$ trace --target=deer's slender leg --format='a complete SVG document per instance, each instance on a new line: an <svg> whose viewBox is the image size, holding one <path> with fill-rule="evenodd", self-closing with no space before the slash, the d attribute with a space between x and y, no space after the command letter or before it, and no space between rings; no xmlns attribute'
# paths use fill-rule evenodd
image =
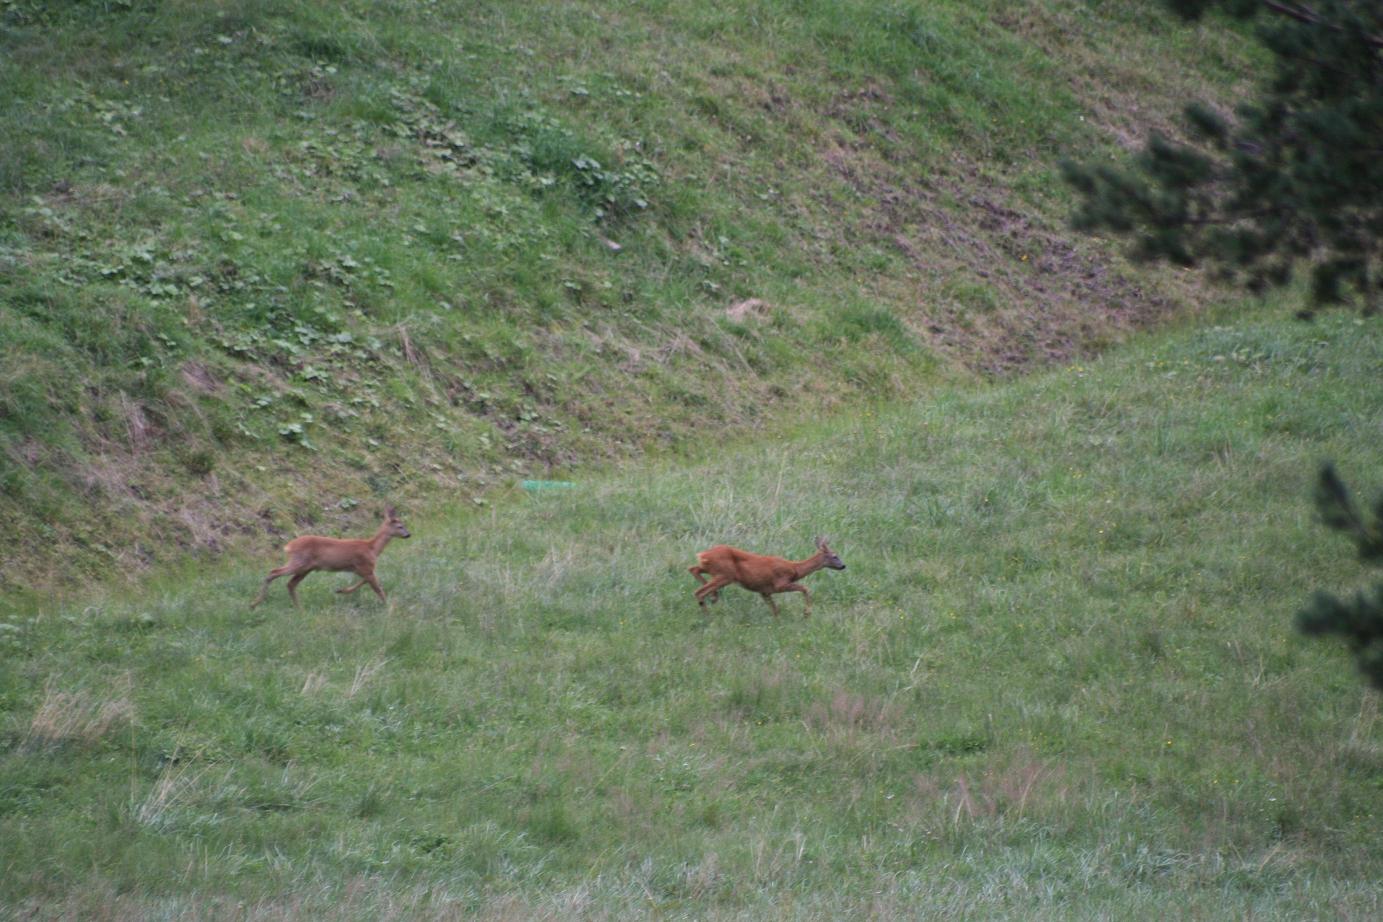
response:
<svg viewBox="0 0 1383 922"><path fill-rule="evenodd" d="M363 578L369 584L381 601L388 602L379 582L372 572Z"/></svg>
<svg viewBox="0 0 1383 922"><path fill-rule="evenodd" d="M259 593L251 603L250 608L254 608L263 602L267 594L270 584L276 579L284 575L294 572L294 564L289 564L271 570L264 582Z"/></svg>
<svg viewBox="0 0 1383 922"><path fill-rule="evenodd" d="M772 593L765 592L761 594L762 598L768 603L774 617L778 618L780 614L775 602L772 598Z"/></svg>
<svg viewBox="0 0 1383 922"><path fill-rule="evenodd" d="M697 565L689 568L689 571L697 580L700 584L705 585L708 581L704 574L708 572L704 567ZM709 595L709 599L712 603L718 601L718 591L712 591Z"/></svg>
<svg viewBox="0 0 1383 922"><path fill-rule="evenodd" d="M716 577L708 582L704 583L701 588L695 591L694 596L700 605L704 608L706 603L705 598L709 595L716 594L720 588L730 584L733 581L724 577Z"/></svg>
<svg viewBox="0 0 1383 922"><path fill-rule="evenodd" d="M348 587L335 590L340 594L349 594L354 592L357 590L367 582L363 577L354 584Z"/></svg>
<svg viewBox="0 0 1383 922"><path fill-rule="evenodd" d="M287 587L295 608L301 608L300 603L296 593L296 586L308 575L312 572L312 569L295 573L289 581Z"/></svg>

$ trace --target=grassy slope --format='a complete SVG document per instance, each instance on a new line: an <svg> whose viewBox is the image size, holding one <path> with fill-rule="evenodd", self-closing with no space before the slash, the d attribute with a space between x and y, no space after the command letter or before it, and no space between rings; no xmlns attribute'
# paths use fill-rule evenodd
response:
<svg viewBox="0 0 1383 922"><path fill-rule="evenodd" d="M1080 355L1170 310L1183 295L1173 278L1127 275L1100 245L1067 237L1054 162L1064 153L1104 150L1196 92L1224 95L1244 68L1244 53L1217 31L1172 28L1134 3L802 3L694 3L199 2L11 3L0 10L0 519L14 524L0 587L43 587L131 569L193 548L268 547L300 528L360 530L382 501L478 495L505 479L692 441L858 400L912 392L963 366L1000 371ZM737 320L725 311L749 297L763 304Z"/></svg>
<svg viewBox="0 0 1383 922"><path fill-rule="evenodd" d="M1377 705L1336 649L1293 636L1289 615L1313 587L1347 590L1362 578L1345 547L1312 520L1307 489L1317 460L1333 456L1349 479L1377 483L1383 325L1335 315L1311 326L1289 320L1210 328L1151 340L1103 358L997 386L956 388L686 464L636 469L567 494L516 498L486 510L414 521L415 539L389 547L381 572L394 604L331 595L332 578L312 577L297 615L280 588L264 610L245 610L260 578L254 565L162 576L138 594L12 614L4 624L0 698L6 736L0 751L0 907L129 916L514 918L842 918L1377 918L1383 733ZM816 615L772 622L762 601L736 589L703 622L691 601L691 552L717 540L804 555L815 532L829 530L849 569L812 576Z"/></svg>

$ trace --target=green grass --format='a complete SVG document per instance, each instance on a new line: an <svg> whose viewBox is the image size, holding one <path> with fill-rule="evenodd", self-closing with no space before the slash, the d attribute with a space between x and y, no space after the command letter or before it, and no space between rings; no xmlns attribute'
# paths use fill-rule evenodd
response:
<svg viewBox="0 0 1383 922"><path fill-rule="evenodd" d="M508 4L9 0L0 7L0 511L9 531L0 595L0 918L630 918L1375 918L1383 739L1376 704L1337 648L1293 635L1290 615L1315 587L1349 592L1363 576L1308 506L1315 465L1329 456L1353 483L1377 488L1379 321L1254 322L1183 332L1088 358L1133 330L1213 298L1170 273L1133 273L1103 243L1070 238L1056 160L1113 153L1197 94L1230 100L1253 69L1253 49L1212 26L1188 30L1129 2ZM392 605L330 593L344 578L310 577L295 613L280 583L263 609L246 609L286 533L366 533L386 500L402 504L416 538L389 546L380 569ZM825 532L850 568L813 576L814 619L791 597L775 623L759 598L731 589L704 619L691 601L693 552L719 541L803 557ZM524 497L506 486L523 474L577 479L579 490ZM1065 367L1001 385L966 384L971 371L1009 373L1056 362Z"/></svg>
<svg viewBox="0 0 1383 922"><path fill-rule="evenodd" d="M1188 304L1186 285L1169 273L1134 276L1105 244L1070 238L1055 164L1062 155L1117 151L1133 106L1154 126L1191 94L1232 97L1253 56L1215 28L1176 28L1132 3L870 2L559 4L424 2L28 2L0 4L0 461L0 519L18 523L0 583L8 591L78 584L185 556L256 546L300 529L367 528L356 503L478 497L511 479L696 443L707 431L747 433L774 419L906 394L973 370L1007 372L1086 355ZM726 310L752 297L768 306L739 324Z"/></svg>
<svg viewBox="0 0 1383 922"><path fill-rule="evenodd" d="M136 589L58 603L13 603L0 628L0 905L15 916L439 918L1369 918L1377 916L1383 735L1377 705L1339 648L1295 636L1291 614L1315 588L1347 592L1364 578L1345 545L1314 521L1308 495L1318 461L1333 457L1348 480L1378 489L1383 326L1333 315L1311 324L1270 320L1180 332L1006 385L956 386L682 460L632 465L570 491L499 498L487 509L412 516L414 539L389 546L379 570L392 604L330 594L343 577L311 576L295 613L280 586L255 613L245 607L274 558L168 570ZM719 541L800 557L825 532L849 568L812 576L813 619L789 596L778 622L752 594L728 589L704 620L691 600L693 552Z"/></svg>

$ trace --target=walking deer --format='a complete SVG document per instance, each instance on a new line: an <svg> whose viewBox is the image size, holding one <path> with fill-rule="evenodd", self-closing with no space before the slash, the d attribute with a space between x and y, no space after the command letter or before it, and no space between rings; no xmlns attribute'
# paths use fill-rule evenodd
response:
<svg viewBox="0 0 1383 922"><path fill-rule="evenodd" d="M780 616L772 595L787 592L801 592L805 601L804 619L811 614L811 595L799 581L823 567L842 571L846 566L821 537L816 537L817 554L799 562L779 557L759 555L726 545L717 545L697 555L698 564L688 569L701 585L693 594L704 611L708 596L714 603L718 598L720 589L731 584L737 584L750 591L759 593L768 604L774 616Z"/></svg>
<svg viewBox="0 0 1383 922"><path fill-rule="evenodd" d="M377 558L393 537L410 538L410 533L398 516L394 508L389 507L383 523L371 539L340 539L311 535L297 537L286 544L284 550L288 555L288 564L271 570L251 608L263 602L271 583L280 576L291 575L287 587L296 609L300 607L295 587L309 574L317 570L330 571L351 571L360 578L354 585L336 591L343 594L352 593L367 583L382 601L388 601L374 573Z"/></svg>

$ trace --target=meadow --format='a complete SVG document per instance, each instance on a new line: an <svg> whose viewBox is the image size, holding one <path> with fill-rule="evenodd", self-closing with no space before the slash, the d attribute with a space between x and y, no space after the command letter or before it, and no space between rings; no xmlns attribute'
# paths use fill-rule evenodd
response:
<svg viewBox="0 0 1383 922"><path fill-rule="evenodd" d="M1129 265L1110 242L1071 233L1061 157L1119 157L1193 97L1232 106L1261 57L1247 37L1213 21L1189 28L1134 0L665 3L252 0L0 0L0 633L0 919L1338 919L1381 917L1383 738L1378 705L1339 644L1299 637L1292 616L1315 589L1351 593L1369 577L1312 512L1311 484L1327 458L1370 500L1383 485L1383 319L1340 313L1295 320L1296 295L1250 305L1190 274ZM703 615L687 567L712 543L802 558L827 536L848 569L812 575L813 618L789 595L777 620L754 594L731 588ZM364 536L395 503L414 536L389 545L378 565L388 605L326 573L248 608L285 539L303 531ZM526 494L519 481L567 478L575 488Z"/></svg>
<svg viewBox="0 0 1383 922"><path fill-rule="evenodd" d="M851 917L1066 919L1378 918L1383 744L1378 705L1339 646L1296 636L1291 617L1312 590L1352 591L1366 576L1341 541L1316 522L1309 495L1317 464L1328 457L1365 492L1379 489L1383 321L1335 313L1304 324L1277 308L1148 337L1098 358L1000 384L953 386L582 478L574 490L498 496L486 507L403 509L414 538L389 545L378 569L391 603L331 593L347 576L312 575L294 612L281 583L257 611L247 605L276 555L255 555L161 569L135 588L102 588L55 603L8 597L0 628L0 917L13 918L821 919ZM813 618L789 595L776 622L758 597L730 588L704 618L691 598L693 553L717 541L803 558L824 533L849 568L812 575Z"/></svg>

